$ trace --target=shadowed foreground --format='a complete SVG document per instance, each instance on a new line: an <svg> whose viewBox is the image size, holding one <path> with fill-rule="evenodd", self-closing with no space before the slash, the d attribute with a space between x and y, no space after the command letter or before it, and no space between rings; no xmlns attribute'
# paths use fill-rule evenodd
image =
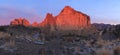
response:
<svg viewBox="0 0 120 55"><path fill-rule="evenodd" d="M1 26L0 29L0 55L120 55L120 25L116 25L98 24L92 24L92 27L86 28L82 28L78 30L51 30L48 28L40 28L42 27L37 28L33 27L17 26Z"/></svg>

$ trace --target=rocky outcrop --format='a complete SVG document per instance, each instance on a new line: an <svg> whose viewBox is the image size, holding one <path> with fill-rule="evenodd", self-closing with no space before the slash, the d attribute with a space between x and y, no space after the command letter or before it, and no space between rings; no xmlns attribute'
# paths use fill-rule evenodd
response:
<svg viewBox="0 0 120 55"><path fill-rule="evenodd" d="M41 26L39 27L48 28L56 29L54 28L59 29L78 29L82 27L87 27L91 25L90 21L90 17L87 15L81 12L75 10L69 6L65 6L65 8L56 16L51 15L53 14L48 13L45 19L46 20L44 20L40 23L35 22L32 24L31 25L31 26L36 27ZM20 25L29 26L30 25L29 21L25 20L27 19L21 18L20 18L13 20L11 23L11 25Z"/></svg>
<svg viewBox="0 0 120 55"><path fill-rule="evenodd" d="M39 25L39 23L35 22L33 22L32 25L34 27L38 27Z"/></svg>
<svg viewBox="0 0 120 55"><path fill-rule="evenodd" d="M87 15L81 12L75 10L69 6L66 6L60 13L57 17L56 15L56 24L57 28L66 29L79 29L81 27L86 27L90 26L90 17Z"/></svg>
<svg viewBox="0 0 120 55"><path fill-rule="evenodd" d="M56 23L55 24L55 19L52 14L48 13L44 21L41 23L40 24L41 27L48 28L52 30L53 30L57 27L55 27Z"/></svg>
<svg viewBox="0 0 120 55"><path fill-rule="evenodd" d="M18 25L29 26L30 25L29 21L23 18L19 18L17 19L13 19L15 20L11 21L10 25Z"/></svg>
<svg viewBox="0 0 120 55"><path fill-rule="evenodd" d="M45 20L39 25L43 27L48 26L54 26L55 24L55 19L52 14L48 13L45 19Z"/></svg>
<svg viewBox="0 0 120 55"><path fill-rule="evenodd" d="M58 29L78 29L82 27L86 27L90 26L91 22L90 24L90 17L87 15L81 12L75 10L69 6L67 6L60 12L61 13L56 16L54 17L53 18L52 14L47 14L46 18L45 19L41 24L41 26L45 26L44 27L49 25L52 26L56 27Z"/></svg>

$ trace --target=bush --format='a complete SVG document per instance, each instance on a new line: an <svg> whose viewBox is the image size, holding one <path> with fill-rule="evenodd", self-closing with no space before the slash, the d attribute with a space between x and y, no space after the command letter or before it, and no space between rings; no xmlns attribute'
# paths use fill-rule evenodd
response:
<svg viewBox="0 0 120 55"><path fill-rule="evenodd" d="M120 55L120 46L118 46L114 48L114 55Z"/></svg>

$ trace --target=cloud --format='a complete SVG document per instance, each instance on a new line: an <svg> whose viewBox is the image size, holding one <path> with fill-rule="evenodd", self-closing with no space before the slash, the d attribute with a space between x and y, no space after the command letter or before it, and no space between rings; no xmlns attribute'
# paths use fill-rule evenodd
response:
<svg viewBox="0 0 120 55"><path fill-rule="evenodd" d="M0 7L0 24L9 24L11 20L15 19L16 18L22 17L27 19L31 22L38 21L36 22L40 22L42 18L38 15L36 14L35 10L25 9L26 8L21 9L10 7Z"/></svg>

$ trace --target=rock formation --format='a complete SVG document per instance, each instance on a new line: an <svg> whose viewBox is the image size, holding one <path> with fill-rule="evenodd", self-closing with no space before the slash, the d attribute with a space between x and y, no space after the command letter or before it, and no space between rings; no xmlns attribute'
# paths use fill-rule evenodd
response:
<svg viewBox="0 0 120 55"><path fill-rule="evenodd" d="M33 22L32 25L34 27L38 27L39 25L39 23L35 22Z"/></svg>
<svg viewBox="0 0 120 55"><path fill-rule="evenodd" d="M63 10L56 16L51 15L53 14L48 13L45 19L46 20L44 20L40 23L35 22L32 24L31 25L31 26L35 27L39 26L45 28L56 29L54 28L59 29L78 29L82 27L86 27L90 26L91 22L90 24L90 17L87 15L81 12L75 10L69 6L65 6ZM20 25L29 26L30 24L28 20L27 22L27 20L23 18L19 18L14 20L11 22L11 25Z"/></svg>
<svg viewBox="0 0 120 55"><path fill-rule="evenodd" d="M69 6L67 6L60 12L61 13L56 16L54 17L53 18L52 14L47 14L46 18L45 19L41 24L40 26L44 26L44 27L49 25L52 26L56 27L58 29L78 29L82 27L86 27L90 26L90 17L87 15L81 12L75 10Z"/></svg>
<svg viewBox="0 0 120 55"><path fill-rule="evenodd" d="M10 25L18 25L29 26L30 25L29 21L23 18L19 18L17 19L13 19L15 20L11 21Z"/></svg>
<svg viewBox="0 0 120 55"><path fill-rule="evenodd" d="M57 28L68 29L79 29L81 27L86 27L90 25L90 17L87 15L81 12L79 12L75 10L69 6L66 6L60 13L57 17L56 15L56 24Z"/></svg>
<svg viewBox="0 0 120 55"><path fill-rule="evenodd" d="M50 26L54 26L55 24L55 19L52 14L48 13L45 19L45 20L39 25L43 27Z"/></svg>
<svg viewBox="0 0 120 55"><path fill-rule="evenodd" d="M44 28L48 28L52 31L55 30L56 26L55 28L56 22L55 24L55 19L52 14L48 13L45 19L41 24L40 22L40 26Z"/></svg>

